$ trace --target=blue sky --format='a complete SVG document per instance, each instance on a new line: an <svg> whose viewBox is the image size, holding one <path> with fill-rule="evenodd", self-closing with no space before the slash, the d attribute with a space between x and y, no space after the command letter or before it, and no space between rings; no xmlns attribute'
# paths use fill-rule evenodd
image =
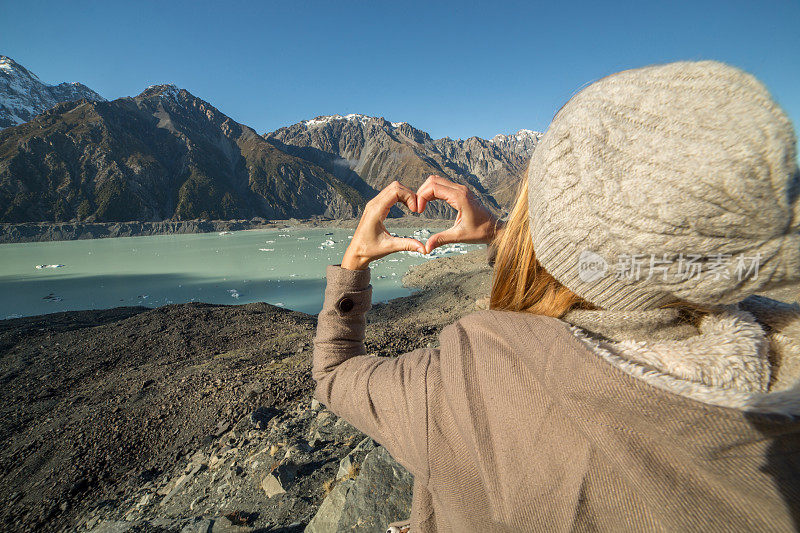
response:
<svg viewBox="0 0 800 533"><path fill-rule="evenodd" d="M593 80L623 69L682 59L718 59L746 69L765 82L797 126L800 120L800 1L676 1L470 2L358 1L215 2L141 1L133 2L0 0L0 54L9 55L48 82L81 81L108 99L137 94L150 84L171 82L212 103L223 112L261 133L321 114L358 112L410 123L438 137L490 136L524 128L544 130L558 108L575 92Z"/></svg>

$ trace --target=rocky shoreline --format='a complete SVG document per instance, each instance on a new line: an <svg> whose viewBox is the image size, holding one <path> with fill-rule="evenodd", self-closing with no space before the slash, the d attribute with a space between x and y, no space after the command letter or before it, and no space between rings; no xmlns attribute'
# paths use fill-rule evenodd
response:
<svg viewBox="0 0 800 533"><path fill-rule="evenodd" d="M90 223L71 222L67 223L40 223L0 224L0 244L11 243L38 242L121 237L183 234L204 233L294 227L302 228L331 227L355 228L359 219L328 219L324 218L271 220L257 218L246 220L200 220L178 221ZM401 217L387 219L386 227L412 227L422 225L438 225L445 226L451 224L453 220L428 218L412 214L407 214Z"/></svg>
<svg viewBox="0 0 800 533"><path fill-rule="evenodd" d="M261 303L234 306L191 303L151 309L136 307L62 313L0 321L0 521L3 530L120 532L124 531L283 532L383 531L387 522L408 517L412 477L377 444L312 400L311 351L317 317ZM403 281L418 290L411 295L373 306L368 314L367 351L378 356L395 356L422 346L435 346L442 327L485 305L491 277L484 249L463 255L432 260L413 268Z"/></svg>

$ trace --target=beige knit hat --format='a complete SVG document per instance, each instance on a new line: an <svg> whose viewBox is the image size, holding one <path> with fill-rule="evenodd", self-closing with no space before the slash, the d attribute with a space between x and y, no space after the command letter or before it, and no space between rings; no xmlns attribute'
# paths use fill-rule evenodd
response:
<svg viewBox="0 0 800 533"><path fill-rule="evenodd" d="M758 80L743 71L716 61L670 63L624 71L601 79L579 92L559 111L534 152L528 172L531 233L535 252L542 266L574 293L607 310L648 309L679 300L706 305L735 303L756 292L800 282L800 173L797 166L795 133L789 119Z"/></svg>

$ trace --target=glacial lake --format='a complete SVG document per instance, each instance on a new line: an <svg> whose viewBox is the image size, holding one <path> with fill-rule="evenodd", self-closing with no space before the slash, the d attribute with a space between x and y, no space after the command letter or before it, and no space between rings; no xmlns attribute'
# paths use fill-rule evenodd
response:
<svg viewBox="0 0 800 533"><path fill-rule="evenodd" d="M192 301L228 304L240 304L260 301L313 314L321 309L325 284L325 265L340 263L353 229L318 228L314 229L276 229L250 230L221 234L216 233L114 238L0 245L0 319L11 318L72 310L97 309L138 305L151 307ZM373 303L411 294L401 283L401 279L410 266L426 262L430 257L406 253L395 253L372 263ZM453 245L440 248L434 257L463 253L481 245ZM389 230L401 236L412 236L416 228L395 228ZM428 227L433 232L444 228Z"/></svg>

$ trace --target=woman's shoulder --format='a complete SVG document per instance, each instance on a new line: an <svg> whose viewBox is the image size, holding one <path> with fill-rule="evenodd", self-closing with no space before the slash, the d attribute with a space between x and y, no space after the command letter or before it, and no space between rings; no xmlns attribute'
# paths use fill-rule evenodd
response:
<svg viewBox="0 0 800 533"><path fill-rule="evenodd" d="M569 333L569 324L559 319L547 316L515 311L497 310L478 310L466 315L444 329L462 329L474 331L478 329L493 329L499 331L518 328L531 329L541 328L556 333L564 332Z"/></svg>
<svg viewBox="0 0 800 533"><path fill-rule="evenodd" d="M518 354L524 353L530 356L538 352L547 352L558 346L561 351L585 352L585 348L574 334L569 323L553 317L522 312L494 310L479 310L466 315L443 329L440 338L442 348L456 354L462 354L467 350L479 351L486 355L512 352Z"/></svg>

